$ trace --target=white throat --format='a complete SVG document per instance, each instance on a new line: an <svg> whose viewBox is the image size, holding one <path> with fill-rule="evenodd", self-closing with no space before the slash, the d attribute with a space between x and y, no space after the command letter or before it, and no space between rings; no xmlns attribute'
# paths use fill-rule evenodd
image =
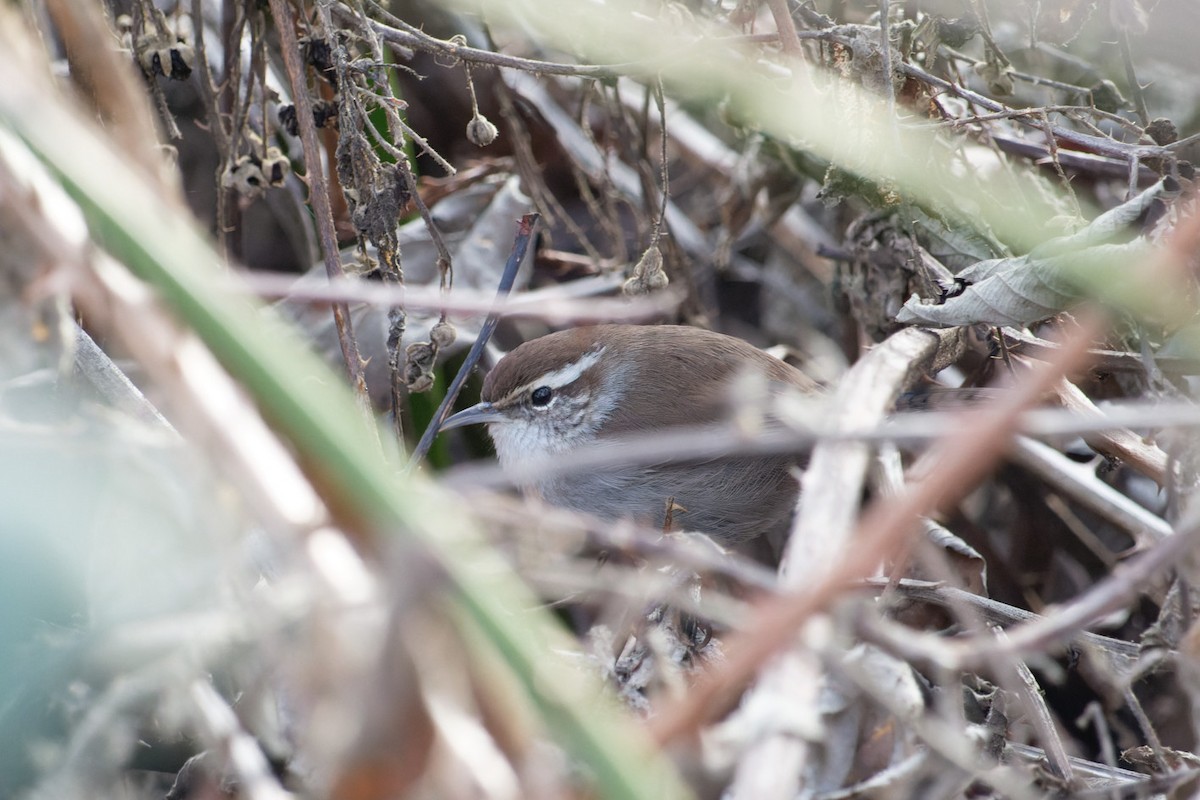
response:
<svg viewBox="0 0 1200 800"><path fill-rule="evenodd" d="M550 406L544 409L523 408L521 413L506 421L488 424L488 429L501 464L506 467L515 467L561 455L589 444L595 440L602 425L611 415L626 392L628 367L609 368L600 387L589 391L559 392L577 381L597 365L607 348L599 348L588 352L575 361L546 373L517 390L519 394L527 394L537 387L546 386L554 390L556 395Z"/></svg>

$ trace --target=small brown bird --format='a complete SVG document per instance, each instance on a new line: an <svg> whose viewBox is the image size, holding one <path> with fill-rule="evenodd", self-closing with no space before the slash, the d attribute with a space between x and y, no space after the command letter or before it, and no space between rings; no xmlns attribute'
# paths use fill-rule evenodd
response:
<svg viewBox="0 0 1200 800"><path fill-rule="evenodd" d="M670 326L601 325L557 332L523 344L501 359L485 379L481 403L447 418L441 429L485 422L502 466L562 456L608 439L658 433L674 427L711 425L728 419L737 405L737 379L752 373L775 394L788 388L812 391L813 383L804 373L736 338L691 327ZM777 545L787 534L800 487L791 472L800 457L740 455L677 463L631 465L541 478L532 488L552 504L583 511L605 519L630 518L656 528L663 525L668 500L675 499L674 526L705 533L729 546L766 536Z"/></svg>

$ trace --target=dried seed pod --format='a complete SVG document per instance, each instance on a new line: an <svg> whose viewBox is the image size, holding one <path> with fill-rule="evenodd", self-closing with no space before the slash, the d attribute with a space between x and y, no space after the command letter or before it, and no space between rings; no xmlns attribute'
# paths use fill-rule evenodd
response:
<svg viewBox="0 0 1200 800"><path fill-rule="evenodd" d="M1127 102L1120 92L1115 83L1110 80L1103 80L1096 83L1089 88L1092 103L1098 110L1115 113L1125 106Z"/></svg>
<svg viewBox="0 0 1200 800"><path fill-rule="evenodd" d="M410 392L423 392L431 388L433 384L433 377L432 372L436 355L436 350L430 342L418 342L410 345L406 348L406 365L404 373L405 384Z"/></svg>
<svg viewBox="0 0 1200 800"><path fill-rule="evenodd" d="M246 197L258 197L265 190L266 178L262 172L261 163L256 156L244 155L237 158L234 163L230 165L222 176L222 186L234 188L238 193Z"/></svg>
<svg viewBox="0 0 1200 800"><path fill-rule="evenodd" d="M936 30L939 41L951 47L960 48L976 35L980 29L978 18L972 13L968 13L954 20L942 18L936 20Z"/></svg>
<svg viewBox="0 0 1200 800"><path fill-rule="evenodd" d="M262 164L261 170L270 186L279 187L283 185L286 178L290 171L290 162L277 147L270 147Z"/></svg>
<svg viewBox="0 0 1200 800"><path fill-rule="evenodd" d="M456 338L456 330L452 323L442 320L435 324L432 328L430 334L431 342L436 349L440 350L452 344Z"/></svg>
<svg viewBox="0 0 1200 800"><path fill-rule="evenodd" d="M296 112L296 108L294 104L285 104L279 106L277 113L279 124L290 136L299 136L298 120Z"/></svg>
<svg viewBox="0 0 1200 800"><path fill-rule="evenodd" d="M622 288L623 293L628 296L642 295L654 291L663 289L669 284L669 280L663 268L663 256L656 242L648 248L634 267L631 276L624 284Z"/></svg>
<svg viewBox="0 0 1200 800"><path fill-rule="evenodd" d="M484 147L495 141L498 136L498 129L486 116L476 113L467 125L466 134L467 139L477 146Z"/></svg>
<svg viewBox="0 0 1200 800"><path fill-rule="evenodd" d="M327 100L319 100L313 103L313 111L314 123L317 128L324 128L329 122L329 121L338 117L339 111L338 105L335 101Z"/></svg>
<svg viewBox="0 0 1200 800"><path fill-rule="evenodd" d="M1163 146L1171 144L1177 141L1179 137L1177 128L1172 120L1161 117L1152 120L1146 129L1146 134L1158 145Z"/></svg>
<svg viewBox="0 0 1200 800"><path fill-rule="evenodd" d="M163 76L173 80L185 80L190 76L194 62L194 48L181 39L171 39L151 34L140 36L134 45L134 49L138 62L145 74L152 77Z"/></svg>
<svg viewBox="0 0 1200 800"><path fill-rule="evenodd" d="M433 387L434 381L433 377L426 373L422 373L407 381L406 385L410 393L420 393L428 391Z"/></svg>
<svg viewBox="0 0 1200 800"><path fill-rule="evenodd" d="M318 37L309 38L305 37L300 39L301 52L305 61L313 67L315 71L336 88L336 73L332 47L328 40Z"/></svg>
<svg viewBox="0 0 1200 800"><path fill-rule="evenodd" d="M168 59L170 66L168 77L173 80L185 80L190 77L195 59L194 47L181 41L169 49Z"/></svg>

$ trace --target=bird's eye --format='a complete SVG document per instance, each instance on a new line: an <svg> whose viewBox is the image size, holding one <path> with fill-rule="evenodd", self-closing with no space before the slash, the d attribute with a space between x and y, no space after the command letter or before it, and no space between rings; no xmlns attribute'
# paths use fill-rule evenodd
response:
<svg viewBox="0 0 1200 800"><path fill-rule="evenodd" d="M533 390L530 397L532 404L536 407L544 407L550 404L553 397L553 392L551 388L547 386L542 386Z"/></svg>

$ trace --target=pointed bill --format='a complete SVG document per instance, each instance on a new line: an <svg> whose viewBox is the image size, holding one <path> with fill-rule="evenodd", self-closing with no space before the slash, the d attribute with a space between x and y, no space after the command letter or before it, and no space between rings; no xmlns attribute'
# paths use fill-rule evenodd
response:
<svg viewBox="0 0 1200 800"><path fill-rule="evenodd" d="M501 412L488 402L482 402L454 414L443 421L439 429L443 431L464 426L497 422L502 422L505 418Z"/></svg>

